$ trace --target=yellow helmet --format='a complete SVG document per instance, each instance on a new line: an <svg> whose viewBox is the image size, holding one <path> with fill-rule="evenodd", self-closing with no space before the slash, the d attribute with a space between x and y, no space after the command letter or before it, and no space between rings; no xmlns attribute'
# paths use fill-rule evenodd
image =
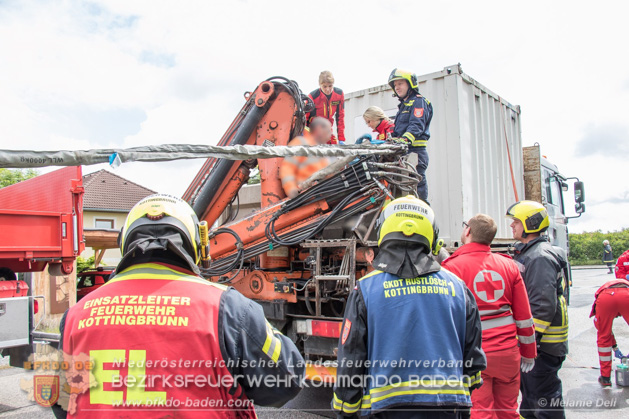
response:
<svg viewBox="0 0 629 419"><path fill-rule="evenodd" d="M425 246L429 252L434 251L438 241L438 229L436 226L434 213L428 204L412 195L396 199L390 202L383 208L379 218L378 246L388 240L406 241L421 244Z"/></svg>
<svg viewBox="0 0 629 419"><path fill-rule="evenodd" d="M129 213L122 229L119 242L121 251L124 256L131 251L130 246L143 238L154 238L159 239L161 235L173 234L173 230L178 233L181 238L181 242L177 241L177 249L172 249L182 257L189 256L189 262L197 265L200 259L201 247L198 218L191 206L180 198L164 194L156 194L144 198L133 207Z"/></svg>
<svg viewBox="0 0 629 419"><path fill-rule="evenodd" d="M525 234L534 233L543 233L549 226L549 218L546 208L541 204L534 201L524 200L514 204L508 208L506 216L512 218L517 219L522 222Z"/></svg>
<svg viewBox="0 0 629 419"><path fill-rule="evenodd" d="M409 84L412 90L418 90L418 80L416 74L409 71L404 70L396 68L392 70L392 71L389 77L388 82L392 89L394 88L394 80L406 80Z"/></svg>

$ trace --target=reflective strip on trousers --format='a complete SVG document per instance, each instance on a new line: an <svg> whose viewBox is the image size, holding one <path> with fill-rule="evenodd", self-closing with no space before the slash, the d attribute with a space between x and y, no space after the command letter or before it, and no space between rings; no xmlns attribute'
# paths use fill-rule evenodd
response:
<svg viewBox="0 0 629 419"><path fill-rule="evenodd" d="M481 321L482 330L485 330L508 325L515 323L513 316L509 314L509 316L486 320Z"/></svg>
<svg viewBox="0 0 629 419"><path fill-rule="evenodd" d="M482 317L483 316L490 316L500 314L511 310L511 306L509 305L505 305L498 308L500 309L494 310L483 310L479 311L479 315Z"/></svg>
<svg viewBox="0 0 629 419"><path fill-rule="evenodd" d="M613 348L611 347L598 347L598 351L601 353L611 353Z"/></svg>
<svg viewBox="0 0 629 419"><path fill-rule="evenodd" d="M610 356L599 356L599 360L602 361L612 361L612 357Z"/></svg>

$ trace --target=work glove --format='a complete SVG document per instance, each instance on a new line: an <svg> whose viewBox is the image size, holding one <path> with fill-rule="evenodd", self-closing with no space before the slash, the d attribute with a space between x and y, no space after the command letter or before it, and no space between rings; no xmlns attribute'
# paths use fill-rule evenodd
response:
<svg viewBox="0 0 629 419"><path fill-rule="evenodd" d="M356 140L355 144L362 144L363 142L363 141L367 140L371 142L372 138L371 134L365 134L361 136Z"/></svg>
<svg viewBox="0 0 629 419"><path fill-rule="evenodd" d="M403 137L393 137L395 138L391 138L390 141L396 144L410 145L410 141L407 139Z"/></svg>
<svg viewBox="0 0 629 419"><path fill-rule="evenodd" d="M623 359L625 357L618 347L616 346L615 345L612 349L614 350L614 355L615 353L616 358L621 359Z"/></svg>
<svg viewBox="0 0 629 419"><path fill-rule="evenodd" d="M530 372L533 368L535 364L535 359L523 357L521 357L521 369L522 373L526 373Z"/></svg>

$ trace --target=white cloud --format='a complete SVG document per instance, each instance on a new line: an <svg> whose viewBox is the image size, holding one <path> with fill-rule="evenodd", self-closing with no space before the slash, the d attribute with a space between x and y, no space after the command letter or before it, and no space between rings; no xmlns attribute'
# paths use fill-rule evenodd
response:
<svg viewBox="0 0 629 419"><path fill-rule="evenodd" d="M184 2L115 0L87 2L70 0L55 2L26 1L0 4L0 84L0 143L7 148L97 148L165 143L216 143L243 104L242 94L270 76L281 75L297 80L305 93L316 87L318 73L325 68L334 72L338 85L347 92L383 84L393 67L409 68L423 75L461 61L464 71L521 108L524 145L540 142L543 152L567 175L577 176L586 182L586 197L596 202L581 219L573 221L573 232L582 228L611 229L626 224L621 205L608 200L618 193L616 182L625 176L622 163L595 150L602 145L594 141L592 154L575 157L577 143L592 138L592 127L612 127L625 122L628 97L625 21L629 5L619 2L568 1L512 3L495 0L469 6L469 2L347 1L304 2L283 0L255 1L196 1ZM161 164L134 163L124 165L116 172L153 189L181 195L202 161Z"/></svg>

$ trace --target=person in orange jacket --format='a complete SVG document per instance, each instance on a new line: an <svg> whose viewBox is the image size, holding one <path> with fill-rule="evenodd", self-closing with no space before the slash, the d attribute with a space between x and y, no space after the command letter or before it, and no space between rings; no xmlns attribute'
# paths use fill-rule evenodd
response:
<svg viewBox="0 0 629 419"><path fill-rule="evenodd" d="M482 347L487 357L487 370L480 372L484 385L472 393L472 419L490 418L519 418L517 402L520 384L520 370L527 374L533 367L537 353L533 321L526 289L517 264L508 256L491 252L490 245L494 238L497 230L496 222L489 216L484 214L477 214L464 224L461 240L464 245L443 262L442 266L462 279L474 295L481 315L482 335Z"/></svg>
<svg viewBox="0 0 629 419"><path fill-rule="evenodd" d="M280 167L279 173L283 188L286 194L289 198L293 198L297 196L302 187L302 183L315 173L320 170L328 166L330 163L329 159L325 158L298 156L291 156L285 158ZM309 146L322 145L328 143L332 135L332 125L326 118L320 117L315 117L310 124L310 131L305 131L303 136L296 137L287 145L291 146Z"/></svg>
<svg viewBox="0 0 629 419"><path fill-rule="evenodd" d="M330 71L321 71L319 78L319 82L320 88L311 92L309 96L313 101L315 105L315 109L307 115L307 121L309 126L315 117L322 117L328 120L333 127L336 119L337 133L337 137L332 134L328 144L342 144L346 141L344 131L345 127L344 94L340 88L334 87L334 77Z"/></svg>

